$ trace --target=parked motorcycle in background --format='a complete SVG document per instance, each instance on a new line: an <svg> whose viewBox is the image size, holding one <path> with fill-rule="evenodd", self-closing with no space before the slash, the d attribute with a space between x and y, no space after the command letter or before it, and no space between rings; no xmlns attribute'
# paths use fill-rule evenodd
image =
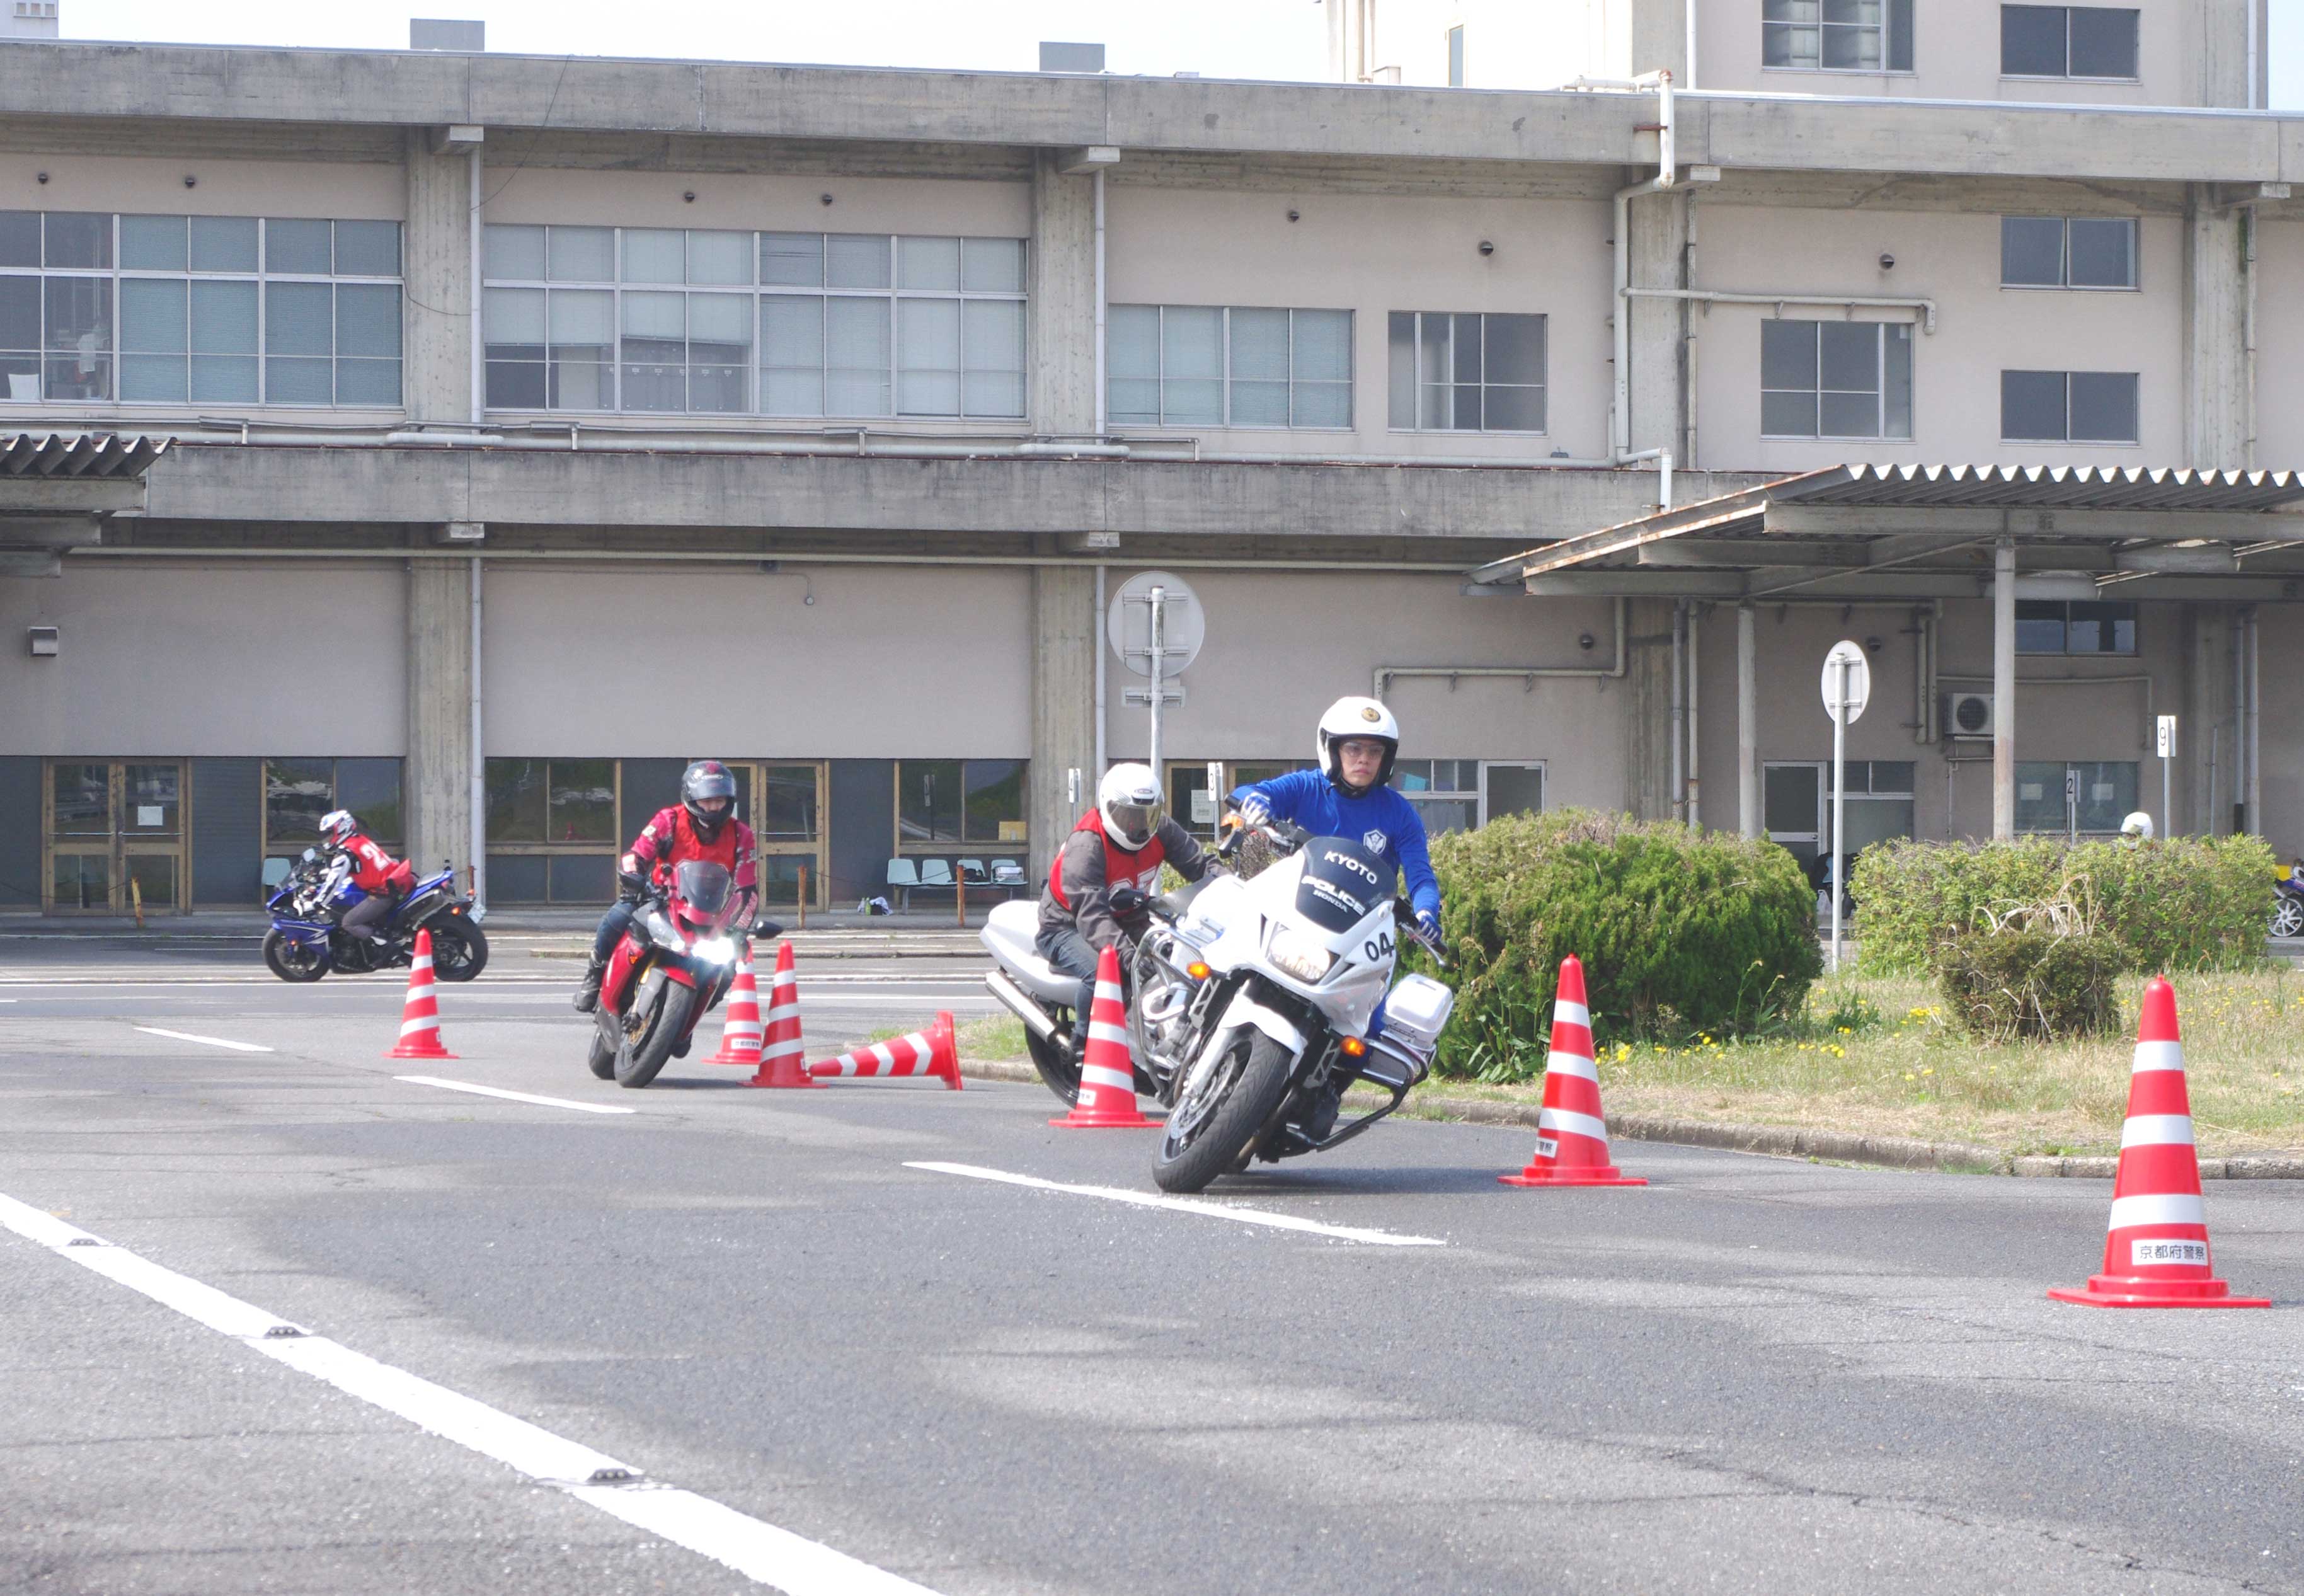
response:
<svg viewBox="0 0 2304 1596"><path fill-rule="evenodd" d="M1402 945L1413 941L1444 964L1440 948L1419 931L1411 906L1396 893L1394 870L1355 839L1311 836L1289 824L1234 828L1217 851L1226 858L1253 832L1283 857L1252 879L1212 875L1188 895L1148 900L1156 923L1137 944L1131 1026L1135 1052L1170 1108L1153 1172L1159 1186L1172 1192L1199 1192L1221 1173L1336 1147L1393 1112L1427 1073L1454 999L1447 986L1422 973L1393 978ZM1390 1100L1314 1138L1300 1123L1317 1097L1356 1080L1384 1089Z"/></svg>
<svg viewBox="0 0 2304 1596"><path fill-rule="evenodd" d="M2289 878L2275 882L2275 895L2269 926L2269 935L2274 938L2304 938L2304 857L2292 862Z"/></svg>
<svg viewBox="0 0 2304 1596"><path fill-rule="evenodd" d="M273 922L263 941L264 961L279 980L299 983L315 982L329 973L364 973L411 964L417 932L430 930L435 973L441 981L470 981L485 967L490 950L478 922L483 913L470 896L456 895L451 868L420 880L377 929L385 939L380 945L337 929L344 912L368 896L352 883L352 861L340 852L307 849L266 903Z"/></svg>
<svg viewBox="0 0 2304 1596"><path fill-rule="evenodd" d="M635 1089L647 1087L670 1058L686 1056L698 1021L725 997L749 937L775 938L784 928L764 919L745 929L733 924L741 901L729 870L715 862L690 859L676 866L669 880L643 883L641 903L605 970L587 1061L594 1076Z"/></svg>

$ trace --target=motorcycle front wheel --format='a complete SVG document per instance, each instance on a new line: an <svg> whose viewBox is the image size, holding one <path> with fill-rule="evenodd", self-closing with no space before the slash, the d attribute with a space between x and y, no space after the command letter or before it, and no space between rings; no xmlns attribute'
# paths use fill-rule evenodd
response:
<svg viewBox="0 0 2304 1596"><path fill-rule="evenodd" d="M328 965L324 955L313 945L298 945L275 928L267 933L263 943L263 955L267 966L277 978L288 982L302 984L318 981L327 972Z"/></svg>
<svg viewBox="0 0 2304 1596"><path fill-rule="evenodd" d="M460 982L473 980L486 966L490 948L482 930L460 917L444 915L430 923L435 975L445 982Z"/></svg>
<svg viewBox="0 0 2304 1596"><path fill-rule="evenodd" d="M1294 1058L1286 1048L1259 1031L1250 1029L1235 1037L1199 1090L1181 1099L1168 1116L1155 1165L1155 1181L1165 1192L1194 1193L1232 1167L1287 1093Z"/></svg>
<svg viewBox="0 0 2304 1596"><path fill-rule="evenodd" d="M615 1079L615 1066L619 1053L619 1029L615 1017L602 1005L600 1012L596 1014L588 1049L588 1067L597 1079L606 1081Z"/></svg>
<svg viewBox="0 0 2304 1596"><path fill-rule="evenodd" d="M654 1080L685 1032L690 1010L698 997L693 989L667 980L654 1009L638 1036L626 1031L627 1044L618 1049L614 1064L614 1076L620 1085L633 1089L644 1088Z"/></svg>
<svg viewBox="0 0 2304 1596"><path fill-rule="evenodd" d="M2294 897L2283 897L2276 905L2269 925L2270 936L2280 938L2293 938L2304 934L2304 901Z"/></svg>

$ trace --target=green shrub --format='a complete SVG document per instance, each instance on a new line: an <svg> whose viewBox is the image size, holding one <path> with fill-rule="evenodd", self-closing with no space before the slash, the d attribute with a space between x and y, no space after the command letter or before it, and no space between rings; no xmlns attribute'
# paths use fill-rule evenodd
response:
<svg viewBox="0 0 2304 1596"><path fill-rule="evenodd" d="M1772 843L1572 809L1500 819L1481 828L1436 838L1431 853L1445 900L1443 932L1453 965L1440 974L1457 992L1457 1006L1435 1067L1442 1074L1502 1080L1524 1078L1541 1068L1561 960L1572 953L1583 962L1596 1040L1698 1033L1737 1035L1800 1008L1821 964L1814 930L1815 897L1794 857Z"/></svg>
<svg viewBox="0 0 2304 1596"><path fill-rule="evenodd" d="M2062 934L2043 926L2020 929L1974 930L1944 939L1936 948L1936 974L1949 1015L1979 1039L1992 1041L2071 1040L2117 1034L2122 1029L2115 986L2127 960L2127 951L2115 938L2098 931Z"/></svg>
<svg viewBox="0 0 2304 1596"><path fill-rule="evenodd" d="M1942 944L1973 931L1980 915L2054 896L2067 881L2084 883L2093 901L2092 924L2122 950L2122 970L2156 972L2245 968L2262 959L2275 864L2270 847L2257 837L2175 838L2135 845L2095 840L2073 845L2062 837L2034 836L2007 843L1977 844L1895 841L1865 849L1851 871L1851 890L1858 904L1859 964L1869 974L1935 969Z"/></svg>

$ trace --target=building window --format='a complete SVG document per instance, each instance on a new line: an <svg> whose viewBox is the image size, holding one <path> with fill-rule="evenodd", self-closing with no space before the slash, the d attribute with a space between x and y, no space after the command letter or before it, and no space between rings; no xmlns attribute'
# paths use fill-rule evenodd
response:
<svg viewBox="0 0 2304 1596"><path fill-rule="evenodd" d="M2001 70L2003 76L2133 81L2139 77L2139 10L2130 7L2002 5Z"/></svg>
<svg viewBox="0 0 2304 1596"><path fill-rule="evenodd" d="M1122 305L1112 307L1107 322L1108 413L1114 424L1265 428L1343 429L1351 427L1351 311L1329 310Z"/></svg>
<svg viewBox="0 0 2304 1596"><path fill-rule="evenodd" d="M896 762L896 845L900 851L930 851L960 844L1020 846L1026 843L1025 783L1029 762L1020 760L910 760Z"/></svg>
<svg viewBox="0 0 2304 1596"><path fill-rule="evenodd" d="M318 822L328 812L340 808L352 813L364 833L388 850L396 850L404 841L402 800L402 760L387 758L271 758L264 760L263 854L268 858L291 856L319 843Z"/></svg>
<svg viewBox="0 0 2304 1596"><path fill-rule="evenodd" d="M1542 315L1394 311L1387 321L1390 354L1389 426L1393 429L1540 434L1546 429L1547 318Z"/></svg>
<svg viewBox="0 0 2304 1596"><path fill-rule="evenodd" d="M2016 648L2020 654L2071 655L2136 654L2137 607L2133 602L2019 600L2016 606Z"/></svg>
<svg viewBox="0 0 2304 1596"><path fill-rule="evenodd" d="M2001 437L2005 441L2034 441L2134 444L2139 439L2139 373L2003 370L2001 375Z"/></svg>
<svg viewBox="0 0 2304 1596"><path fill-rule="evenodd" d="M279 404L398 408L402 386L401 232L399 222L81 213L0 212L0 365L9 400L88 403Z"/></svg>
<svg viewBox="0 0 2304 1596"><path fill-rule="evenodd" d="M2138 225L2135 217L2005 216L2002 218L2002 284L2007 286L2091 289L2136 289Z"/></svg>
<svg viewBox="0 0 2304 1596"><path fill-rule="evenodd" d="M614 759L561 760L488 758L484 766L484 812L490 898L501 902L604 903L614 895L616 855L623 841L619 819L621 763Z"/></svg>
<svg viewBox="0 0 2304 1596"><path fill-rule="evenodd" d="M1024 240L496 225L486 229L487 403L494 408L822 417L954 417L1017 420L1024 415L1025 243Z"/></svg>
<svg viewBox="0 0 2304 1596"><path fill-rule="evenodd" d="M1465 83L1464 57L1464 28L1460 25L1448 30L1446 34L1447 54L1447 82L1450 87L1463 87Z"/></svg>
<svg viewBox="0 0 2304 1596"><path fill-rule="evenodd" d="M1762 30L1765 67L1834 71L1913 71L1912 0L1764 0Z"/></svg>
<svg viewBox="0 0 2304 1596"><path fill-rule="evenodd" d="M1473 760L1397 760L1390 784L1405 796L1424 822L1427 834L1470 829L1479 825L1479 761Z"/></svg>
<svg viewBox="0 0 2304 1596"><path fill-rule="evenodd" d="M1908 323L1810 321L1771 319L1762 321L1762 430L1765 437L1793 438L1910 438L1912 435L1912 328Z"/></svg>
<svg viewBox="0 0 2304 1596"><path fill-rule="evenodd" d="M2139 764L2135 761L2061 762L2018 761L2015 767L2016 799L2014 826L2020 832L2116 835L2126 815L2136 809L2139 786Z"/></svg>
<svg viewBox="0 0 2304 1596"><path fill-rule="evenodd" d="M1766 835L1800 860L1813 887L1824 891L1828 871L1833 765L1827 761L1768 763L1763 767L1763 820ZM1916 763L1911 761L1845 760L1842 763L1845 841L1841 852L1851 856L1875 842L1914 836Z"/></svg>

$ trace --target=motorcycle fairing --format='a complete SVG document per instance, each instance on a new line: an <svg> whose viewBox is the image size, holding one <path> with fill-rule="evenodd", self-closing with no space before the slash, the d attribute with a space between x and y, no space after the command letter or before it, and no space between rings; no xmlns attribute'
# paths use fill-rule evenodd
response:
<svg viewBox="0 0 2304 1596"><path fill-rule="evenodd" d="M1079 980L1055 969L1037 950L1038 905L1034 903L1012 899L992 908L978 938L987 948L1029 994L1049 1005L1068 1007L1077 999Z"/></svg>

